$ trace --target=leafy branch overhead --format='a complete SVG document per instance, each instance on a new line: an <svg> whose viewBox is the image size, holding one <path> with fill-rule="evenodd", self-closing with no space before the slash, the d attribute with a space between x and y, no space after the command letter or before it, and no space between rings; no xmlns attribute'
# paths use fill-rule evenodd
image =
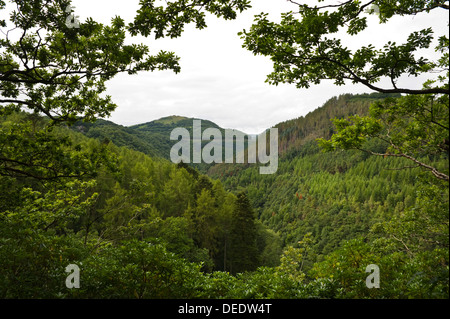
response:
<svg viewBox="0 0 450 319"><path fill-rule="evenodd" d="M142 1L134 21L128 25L118 16L111 19L110 25L104 25L89 18L75 27L67 25L68 9L71 4L70 0L38 1L11 0L7 8L5 1L0 0L0 10L2 18L0 24L0 116L23 110L46 116L52 125L64 123L70 125L79 120L93 121L98 117L108 117L117 106L106 92L106 82L120 73L135 74L142 71L171 70L176 73L180 72L179 58L172 52L161 51L153 54L147 44L126 44L127 34L148 36L154 30L157 38L167 35L173 37L180 36L185 24L195 22L200 29L205 27L205 11L226 19L234 19L236 15L249 7L248 0L230 1L216 0L212 1L182 0L167 2L166 7L156 6L155 1ZM49 162L49 159L22 161L24 145L19 145L20 141L25 142L23 133L29 129L25 127L10 129L2 128L2 141L8 144L7 150L0 155L1 174L48 178L37 174L37 163ZM56 176L73 176L67 172L51 174L52 178ZM56 147L57 139L53 138L51 143ZM48 133L42 128L42 136ZM9 14L9 20L2 19ZM60 165L45 165L55 167ZM34 140L42 138L37 136Z"/></svg>
<svg viewBox="0 0 450 319"><path fill-rule="evenodd" d="M448 10L448 1L423 0L419 1L404 0L400 1L391 1L374 0L370 1L347 1L333 5L311 6L291 1L299 10L283 13L281 23L270 22L266 13L256 16L254 23L248 31L244 30L240 35L244 41L243 46L254 53L269 56L273 62L273 71L266 80L271 84L292 83L301 88L307 88L313 84L318 84L323 80L333 80L336 85L344 85L347 79L353 83L360 83L373 90L383 93L396 93L417 94L436 93L449 94L448 83L435 84L422 89L412 89L399 86L397 82L401 75L415 76L438 71L448 72L448 68L441 71L442 61L432 61L421 55L419 50L430 49L436 31L428 28L412 32L402 45L390 41L382 48L376 48L370 44L353 51L344 45L341 39L331 37L341 31L353 36L368 28L368 13L378 11L379 23L385 23L395 15L406 16L434 10ZM440 30L438 50L442 50L442 43L448 42L448 37ZM384 77L390 79L391 87L382 87L377 83Z"/></svg>
<svg viewBox="0 0 450 319"><path fill-rule="evenodd" d="M436 167L432 162L441 156L446 157L449 151L449 142L448 135L449 129L448 96L442 96L438 98L428 95L410 95L404 97L387 99L375 102L371 105L369 116L362 117L357 115L352 116L346 119L334 119L333 123L337 131L328 141L322 138L318 139L319 145L326 151L332 151L338 149L358 149L374 155L386 157L390 156L407 158L413 162L415 166L424 168L432 173L436 178L449 181L448 169ZM384 151L375 151L368 148L366 142L370 139L379 139L386 147Z"/></svg>
<svg viewBox="0 0 450 319"><path fill-rule="evenodd" d="M42 1L12 1L15 5L9 22L2 20L0 26L4 37L0 39L1 52L0 57L0 105L11 104L30 109L38 113L44 114L54 121L68 121L72 123L78 118L92 120L97 116L104 117L109 115L116 107L109 96L105 96L105 82L119 73L125 72L132 74L142 71L149 71L170 69L176 72L180 72L179 59L174 53L162 51L151 56L149 47L144 44L125 45L127 30L133 35L142 34L147 36L154 29L156 33L156 38L161 37L166 30L171 37L179 36L185 24L195 21L199 29L205 27L204 14L205 10L228 19L236 18L236 11L242 11L248 8L248 1L177 1L169 2L166 8L155 6L154 1L142 1L134 22L126 26L124 20L117 16L111 20L111 25L107 26L96 22L90 18L76 28L66 26L66 8L72 3L68 0ZM0 1L0 10L5 10L5 1Z"/></svg>
<svg viewBox="0 0 450 319"><path fill-rule="evenodd" d="M438 168L430 163L439 157L448 158L449 150L449 40L446 30L434 30L430 27L411 32L401 44L389 41L380 49L371 44L350 50L338 35L344 32L353 37L370 27L369 14L377 14L379 23L385 23L395 16L409 16L426 15L435 10L448 11L448 1L437 0L403 1L352 1L321 5L321 0L315 6L303 4L297 1L290 1L298 10L284 13L280 23L270 22L266 13L257 16L249 31L244 30L240 35L244 42L243 46L254 53L269 56L273 62L273 72L268 75L267 80L270 84L289 83L301 88L308 88L325 80L333 80L335 85L361 84L374 91L386 94L398 94L382 102L378 101L372 105L369 116L362 117L357 115L344 119L333 120L336 131L330 140L317 139L324 150L331 151L338 149L360 149L373 155L402 157L429 171L438 179L449 181L448 168ZM400 77L417 77L424 74L428 79L419 89L401 86ZM385 143L387 149L376 151L366 148L366 142L374 137ZM434 61L429 59L430 52L437 56Z"/></svg>
<svg viewBox="0 0 450 319"><path fill-rule="evenodd" d="M231 20L236 18L238 12L242 12L250 7L250 0L236 0L232 1L228 0L187 0L165 1L163 5L158 6L156 0L141 0L139 9L133 22L129 24L129 30L132 35L141 34L145 36L149 36L154 31L156 39L169 36L167 37L175 38L180 36L184 29L184 25L190 23L195 23L197 29L202 29L206 27L205 12L224 18L226 20Z"/></svg>

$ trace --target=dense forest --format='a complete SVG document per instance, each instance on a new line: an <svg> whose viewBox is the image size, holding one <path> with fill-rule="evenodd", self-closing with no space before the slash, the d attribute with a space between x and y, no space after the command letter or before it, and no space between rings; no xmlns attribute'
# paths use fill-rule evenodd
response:
<svg viewBox="0 0 450 319"><path fill-rule="evenodd" d="M318 43L314 32L332 32L340 22L356 33L365 26L357 17L367 4L351 1L343 3L333 15L321 15L319 8L302 7L303 20L295 20L292 14L285 14L279 25L270 22L262 14L249 31L241 33L247 50L272 57L275 69L267 81L294 83L301 87L333 76L339 85L345 78L366 84L376 93L335 96L307 115L277 124L279 160L275 174L260 174L258 164L207 164L171 163L169 156L172 145L169 132L177 126L192 130L192 119L178 115L127 127L105 120L117 106L104 94L106 81L116 74L170 69L179 73L178 57L165 51L151 57L146 46L124 44L125 32L147 36L152 29L158 37L178 37L186 23L195 22L198 28L205 27L204 12L229 20L248 7L249 1L171 1L164 7L153 7L143 2L134 22L127 26L116 16L109 27L90 20L77 30L66 27L62 9L71 2L60 0L43 7L42 1L13 1L19 9L10 19L24 35L15 41L7 36L0 43L0 200L0 298L187 298L233 299L244 298L449 298L449 158L448 37L440 36L437 50L443 57L434 64L414 60L410 53L432 41L427 32L413 34L403 46L390 45L390 54L367 47L351 56L341 47L325 48L338 42L323 41L320 49L345 61L345 67L326 56L313 57L320 50L302 53L312 64L305 66L290 53L295 41ZM394 82L401 73L431 72L435 68L443 68L448 74L425 84L422 90L376 88L377 78L388 74ZM396 14L416 14L417 7L403 1L398 7L376 1L381 7L380 19L388 19ZM69 265L76 265L80 272L80 286L70 289L67 283ZM380 272L380 284L372 289L367 282L370 265L376 265ZM289 33L307 28L313 39ZM327 27L308 29L309 18ZM220 128L214 123L203 119L204 128ZM424 10L449 7L444 2L430 2L441 4ZM368 68L365 61L372 60L374 71ZM39 29L49 30L42 39ZM0 20L0 27L6 27L6 20Z"/></svg>
<svg viewBox="0 0 450 319"><path fill-rule="evenodd" d="M291 146L282 154L277 174L260 176L257 166L249 164L211 164L206 175L186 164L174 164L164 158L149 155L112 142L125 128L117 126L116 135L113 124L96 123L85 133L100 132L98 138L86 137L78 126L54 128L45 144L30 133L45 129L48 119L25 113L12 113L2 118L1 127L6 139L20 128L30 134L30 159L53 147L56 154L53 164L76 160L92 169L88 175L35 180L29 176L2 176L2 247L2 297L50 298L67 297L98 298L233 298L380 297L445 297L448 293L448 230L447 219L448 195L419 168L399 169L408 164L397 159L370 156L359 151L321 152L315 137L332 133L330 118L368 111L369 102L383 97L373 93L370 100L362 96L345 95L332 99L305 117L279 124L281 148ZM382 269L383 286L376 291L365 288L365 266L374 263ZM67 264L79 264L82 270L81 288L70 290L64 287ZM33 174L53 174L50 164L46 171L39 169ZM54 140L65 138L64 145L54 145ZM370 141L372 149L386 147ZM446 158L438 163L445 168Z"/></svg>

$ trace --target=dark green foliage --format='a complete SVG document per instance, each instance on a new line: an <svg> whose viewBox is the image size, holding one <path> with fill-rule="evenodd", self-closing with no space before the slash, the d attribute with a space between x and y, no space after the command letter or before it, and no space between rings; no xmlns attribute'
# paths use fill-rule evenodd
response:
<svg viewBox="0 0 450 319"><path fill-rule="evenodd" d="M272 176L258 175L255 167L244 168L232 177L223 178L223 182L213 181L184 164L175 165L113 144L104 145L108 157L116 160L97 169L96 182L86 183L73 178L50 181L42 188L39 183L22 182L10 177L2 177L0 185L4 189L1 220L2 234L1 256L4 297L56 298L60 297L127 298L260 298L302 298L441 297L447 295L446 272L448 268L448 230L445 226L448 218L448 193L442 192L446 185L418 187L418 170L390 170L405 165L391 158L369 157L362 153L321 153L314 141L305 142L295 158L286 155L282 158L278 172ZM366 263L378 263L383 272L382 289L368 291L364 284ZM102 143L65 129L57 134L69 134L68 138L81 147L71 151L71 156L97 149ZM354 254L345 241L365 237L361 247L363 256L357 268L345 263L336 268L331 265ZM65 268L70 263L80 264L82 288L69 290L64 286ZM309 233L313 236L307 254L295 245ZM240 193L236 196L226 191L222 184L227 188L237 184L247 189L247 195ZM297 270L290 270L291 259ZM126 255L125 251L134 251L135 255ZM255 221L257 216L265 226ZM41 289L44 280L48 288ZM256 268L263 265L275 268Z"/></svg>
<svg viewBox="0 0 450 319"><path fill-rule="evenodd" d="M346 1L339 3L324 4L317 2L302 4L292 1L292 10L282 14L280 22L270 21L266 12L257 15L251 28L240 33L244 47L253 53L270 57L273 63L273 72L267 76L267 82L277 85L283 83L295 84L299 88L306 88L320 83L325 80L332 80L335 85L344 85L350 82L364 85L372 90L383 93L428 94L449 94L448 79L440 75L421 89L402 88L397 82L402 75L416 76L433 72L441 67L446 58L448 64L448 56L442 55L443 59L430 60L427 53L431 51L433 39L439 39L436 50L444 49L442 43L448 42L448 38L443 30L435 30L431 27L412 32L401 44L389 41L381 48L376 48L373 44L363 45L355 49L348 48L338 33L342 32L354 36L369 28L367 10L374 14L373 6L375 6L380 23L384 23L396 16L412 16L422 12L449 10L447 1L399 1L395 2L376 0L374 1ZM384 86L377 82L384 77L389 78L391 85ZM449 71L445 68L437 72Z"/></svg>
<svg viewBox="0 0 450 319"><path fill-rule="evenodd" d="M89 137L95 138L105 143L111 142L118 146L123 146L144 153L153 157L158 157L166 159L170 159L170 152L172 148L178 141L170 139L171 132L176 128L186 128L190 134L190 143L191 147L190 154L193 153L192 147L194 139L193 130L193 122L196 118L189 118L178 116L169 116L150 122L126 127L104 120L98 120L92 123L87 123L80 121L74 124L71 128ZM218 128L224 138L225 134L225 130L209 120L201 120L201 130L202 134L207 128ZM215 164L199 163L193 163L192 158L189 166L196 169L205 174ZM211 141L210 136L201 142L202 148ZM248 136L241 132L244 136L244 150L248 146L247 142ZM225 146L223 142L222 147L222 157L224 162Z"/></svg>
<svg viewBox="0 0 450 319"><path fill-rule="evenodd" d="M142 152L154 157L159 157L165 153L169 154L170 148L170 144L166 145L162 143L163 139L159 135L149 137L131 128L122 126L109 121L99 119L92 123L80 122L75 123L71 128L87 136L100 140L106 144L110 142L114 143L117 146L125 146L131 149Z"/></svg>
<svg viewBox="0 0 450 319"><path fill-rule="evenodd" d="M65 26L64 9L70 1L55 1L45 6L39 1L13 1L19 10L10 16L10 21L23 36L16 41L7 37L0 39L0 94L0 298L449 298L448 89L448 74L426 82L422 90L382 89L372 86L382 76L389 76L393 82L403 74L417 75L439 67L448 69L448 38L440 37L436 48L442 57L435 62L411 55L418 49L429 47L433 34L428 28L412 34L404 45L389 44L382 50L366 47L351 53L338 42L321 38L344 27L353 35L366 28L366 20L358 15L371 3L379 4L381 23L396 15L415 14L449 6L442 1L346 2L337 5L334 12L324 14L319 7L300 6L301 22L291 13L283 15L280 25L269 22L263 13L249 32L244 33L246 48L272 57L276 68L268 80L273 83L288 82L304 87L330 77L339 85L347 78L375 89L383 94L341 95L306 116L279 124L280 159L277 174L259 175L257 167L249 165L218 165L201 167L208 177L186 163L175 164L168 162L170 131L176 127L192 127L192 118L170 117L129 128L105 121L87 123L109 114L115 107L109 97L103 97L105 82L120 72L135 73L142 70L169 69L179 71L178 58L166 51L150 57L147 45L124 46L125 31L135 34L179 37L185 24L194 22L199 29L205 27L204 11L229 20L248 7L248 1L169 1L166 7L156 7L154 1L142 1L134 21L127 27L119 16L107 27L88 19L77 31ZM65 285L68 264L80 266L81 288L69 289ZM380 270L380 287L370 289L365 285L367 265L376 264ZM204 120L204 128L217 126ZM0 19L0 28L8 23ZM32 113L21 110L26 106Z"/></svg>
<svg viewBox="0 0 450 319"><path fill-rule="evenodd" d="M257 247L257 231L255 223L255 217L249 201L245 193L238 193L235 208L232 214L231 230L229 254L230 271L235 274L241 272L254 270L259 264L259 259Z"/></svg>
<svg viewBox="0 0 450 319"><path fill-rule="evenodd" d="M179 258L174 254L168 251L162 245L144 241L133 240L124 243L117 247L105 247L96 254L84 260L82 267L84 277L76 294L85 298L141 298L196 298L200 297L198 290L202 282L203 277L199 270L200 266Z"/></svg>

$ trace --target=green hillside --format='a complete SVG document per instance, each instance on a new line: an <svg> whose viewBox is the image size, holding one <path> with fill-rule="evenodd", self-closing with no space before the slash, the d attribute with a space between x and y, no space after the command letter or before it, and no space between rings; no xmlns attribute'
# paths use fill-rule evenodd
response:
<svg viewBox="0 0 450 319"><path fill-rule="evenodd" d="M153 157L158 157L170 159L170 151L176 141L170 141L170 133L177 127L187 128L193 138L193 118L174 115L144 123L127 127L108 121L100 119L93 123L78 122L74 125L73 129L89 137L112 142L118 146L124 146L144 153ZM281 157L288 156L295 156L300 150L302 145L319 137L330 137L332 132L332 124L329 120L335 117L339 118L354 114L363 115L367 113L370 103L387 96L386 94L375 93L371 94L353 95L350 94L332 98L319 108L305 116L283 122L276 125L279 131L279 153ZM210 171L213 176L224 167L231 166L224 164L213 165L191 163L192 166L204 172ZM201 118L202 133L207 128L218 128L224 137L225 129L210 121ZM202 147L210 141L202 141Z"/></svg>
<svg viewBox="0 0 450 319"><path fill-rule="evenodd" d="M349 94L345 94L338 97L334 97L329 100L322 106L304 116L294 119L279 123L275 127L279 128L279 155L286 156L291 153L292 157L296 152L300 152L303 145L320 137L325 138L330 138L333 133L333 127L331 119L338 118L342 118L357 114L362 116L367 115L370 104L377 100L381 100L387 97L399 97L399 94L392 95L392 94L373 93L371 94L361 94L355 95Z"/></svg>
<svg viewBox="0 0 450 319"><path fill-rule="evenodd" d="M440 200L434 204L429 203L429 195L422 196L432 190L426 186L434 183L427 172L418 167L412 168L407 159L371 156L361 151L339 151L325 154L318 146L317 137L330 138L334 131L331 121L333 117L340 118L355 114L367 115L370 104L378 98L385 98L385 95L374 94L361 96L345 95L331 99L321 107L303 117L278 124L280 135L280 158L278 171L272 175L260 175L256 166L217 165L209 170L209 175L222 181L226 189L246 192L261 222L280 236L283 247L302 247L301 242L306 238L310 239L308 256L303 258L303 268L315 271L317 263L335 258L342 259L342 247L361 240L373 246L376 251L386 245L390 249L404 251L412 255L421 255L427 237L440 238L442 244L439 249L445 249L447 241L445 228L448 203L448 192L438 190L446 184L433 189ZM366 142L366 148L381 153L387 149L386 143L373 139ZM448 157L444 155L436 160L435 165L444 171L448 169ZM427 209L436 212L436 220L424 222ZM402 222L411 227L408 231L402 230ZM415 239L401 247L408 236Z"/></svg>
<svg viewBox="0 0 450 319"><path fill-rule="evenodd" d="M98 140L107 142L111 141L118 146L125 146L131 149L142 152L154 157L161 157L161 155L166 154L165 150L170 146L166 145L164 137L156 134L151 138L141 132L128 127L122 126L106 120L99 119L92 123L88 123L80 121L75 124L72 129L83 134L88 137L94 138Z"/></svg>
<svg viewBox="0 0 450 319"><path fill-rule="evenodd" d="M364 153L355 151L346 151L330 153L322 153L315 140L320 137L329 138L333 133L331 118L340 118L355 114L367 115L370 103L379 98L386 98L383 94L355 95L348 94L330 99L321 107L303 117L281 123L276 125L279 129L279 148L280 158L278 171L274 175L265 176L258 174L258 168L250 165L217 165L209 169L208 173L211 177L220 179L226 188L234 191L243 190L247 192L260 220L280 235L284 245L294 244L309 232L317 240L314 245L317 259L339 247L343 241L367 235L374 224L399 214L414 203L416 177L421 173L419 169L396 170L407 165L407 161L371 157ZM373 141L370 146L380 151L387 146Z"/></svg>
<svg viewBox="0 0 450 319"><path fill-rule="evenodd" d="M118 146L124 146L131 149L142 152L150 156L162 158L170 160L170 152L172 147L178 141L170 140L170 133L176 128L185 128L189 131L191 139L191 153L192 155L193 129L193 124L194 118L190 118L179 116L169 116L149 122L128 127L116 124L110 121L102 120L98 120L93 123L77 122L72 129L85 135L85 136L94 138L101 141L111 142ZM225 134L225 129L210 121L201 119L201 129L202 133L209 128L214 128L219 129L223 137ZM207 172L210 167L215 164L197 163L199 164L190 163L191 166L203 172ZM211 140L203 140L201 143L202 147L207 144ZM222 153L224 155L225 145L222 146ZM247 141L247 135L244 140Z"/></svg>
<svg viewBox="0 0 450 319"><path fill-rule="evenodd" d="M99 120L93 124L77 123L69 129L65 127L48 128L48 120L31 114L12 112L3 115L0 125L3 146L8 140L28 146L26 154L1 168L0 266L3 270L0 291L2 298L389 298L430 297L445 298L448 294L448 186L434 179L421 168L409 168L406 159L376 157L360 151L323 152L316 141L318 137L329 138L334 131L330 118L367 113L370 103L385 97L377 95L344 95L332 99L306 116L278 124L280 135L280 157L278 171L271 175L260 175L256 164L218 164L203 168L207 175L187 164L174 164L162 156L148 156L153 152L171 150L165 143L173 128L183 126L192 130L192 118L170 117L127 128L107 121ZM64 268L68 264L84 265L82 289L60 291L60 284L67 277ZM364 286L365 266L376 263L384 272L382 289L370 290ZM430 159L443 172L448 166L448 156ZM368 140L366 147L382 152L387 147L376 140ZM13 148L3 147L4 156L16 156ZM51 149L53 156L42 158L38 155ZM217 127L213 122L203 121L205 127ZM42 281L46 281L47 289L41 289Z"/></svg>

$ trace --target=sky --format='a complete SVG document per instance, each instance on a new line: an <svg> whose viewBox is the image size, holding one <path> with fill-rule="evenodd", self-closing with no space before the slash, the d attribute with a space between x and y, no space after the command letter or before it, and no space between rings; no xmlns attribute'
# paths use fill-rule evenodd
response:
<svg viewBox="0 0 450 319"><path fill-rule="evenodd" d="M148 122L167 116L176 115L210 120L222 127L237 129L249 134L256 134L281 122L303 116L321 106L330 98L347 93L372 93L366 86L349 84L342 86L335 86L330 80L306 89L297 89L294 85L282 84L275 86L265 83L266 77L272 70L272 63L268 57L256 56L242 47L243 40L236 34L244 29L249 29L254 19L254 15L263 12L269 13L269 19L279 22L281 13L296 9L294 5L286 0L252 0L253 8L239 15L236 20L228 21L211 16L207 20L208 28L199 31L193 26L187 26L181 37L176 39L159 39L139 37L129 38L130 43L143 43L149 46L152 53L157 54L160 50L173 51L180 57L181 72L177 74L170 71L143 72L136 75L120 74L107 83L107 92L118 107L107 120L126 126ZM355 48L372 43L377 47L382 47L388 41L403 42L411 32L432 25L438 29L447 28L448 14L445 10L434 10L440 12L395 19L384 25L379 25L376 16L369 16L369 29L355 37L343 35L343 39L350 48ZM139 4L139 0L73 0L72 3L81 22L90 17L99 22L108 24L111 18L117 15L121 16L127 23L132 21ZM403 78L404 86L420 88L422 80ZM385 80L381 85L390 85Z"/></svg>

